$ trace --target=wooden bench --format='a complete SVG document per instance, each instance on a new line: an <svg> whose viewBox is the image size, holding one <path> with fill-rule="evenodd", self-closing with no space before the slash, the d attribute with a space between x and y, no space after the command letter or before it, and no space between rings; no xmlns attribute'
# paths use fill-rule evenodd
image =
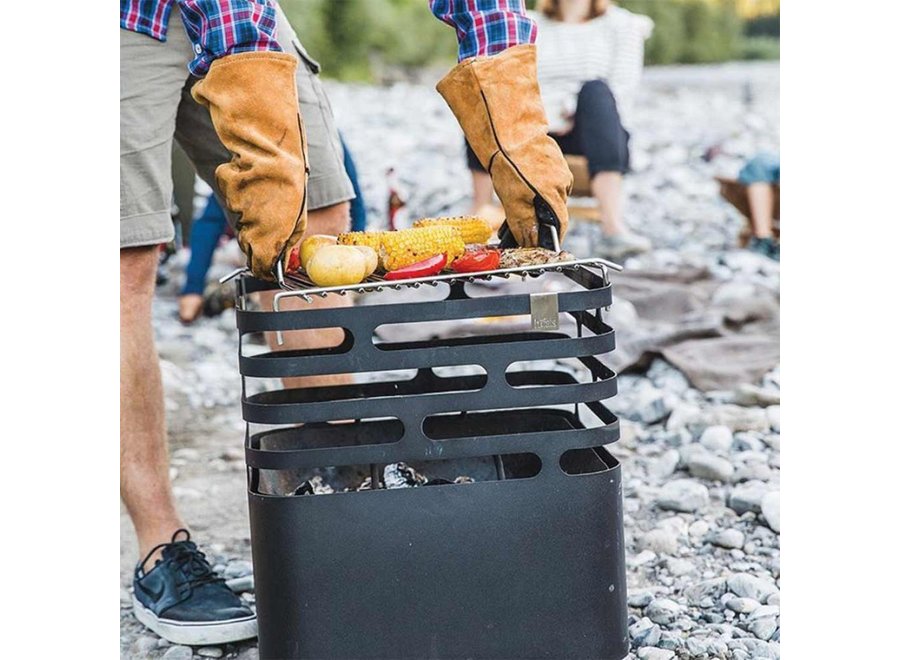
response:
<svg viewBox="0 0 900 660"><path fill-rule="evenodd" d="M715 177L719 185L720 195L743 215L746 221L744 227L739 236L739 246L746 247L752 236L752 225L750 219L751 214L745 185L734 179L719 177ZM780 239L780 184L772 184L774 188L773 233L776 239Z"/></svg>

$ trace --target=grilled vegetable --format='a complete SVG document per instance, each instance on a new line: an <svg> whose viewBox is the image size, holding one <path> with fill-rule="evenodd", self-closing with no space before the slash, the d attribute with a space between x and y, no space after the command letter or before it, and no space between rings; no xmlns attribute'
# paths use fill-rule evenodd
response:
<svg viewBox="0 0 900 660"><path fill-rule="evenodd" d="M383 233L381 237L381 257L384 268L389 271L397 270L440 254L445 254L448 264L465 252L465 245L458 229L446 226L435 226L432 227L413 228Z"/></svg>
<svg viewBox="0 0 900 660"><path fill-rule="evenodd" d="M306 266L306 271L311 280L319 286L337 286L357 284L367 276L367 267L366 258L360 250L353 246L341 245L327 245L318 249L312 256Z"/></svg>
<svg viewBox="0 0 900 660"><path fill-rule="evenodd" d="M558 253L544 248L536 247L530 248L517 248L505 249L501 251L500 262L500 267L505 268L556 263L574 260L576 258L573 254L563 251Z"/></svg>
<svg viewBox="0 0 900 660"><path fill-rule="evenodd" d="M452 266L453 271L461 273L469 273L493 270L499 267L500 259L500 252L495 249L481 249L467 251L465 255L455 260Z"/></svg>
<svg viewBox="0 0 900 660"><path fill-rule="evenodd" d="M477 244L486 243L489 239L492 233L492 229L489 223L484 219L472 216L459 216L455 217L425 218L415 221L413 227L420 227L451 226L459 229L464 243L469 244Z"/></svg>
<svg viewBox="0 0 900 660"><path fill-rule="evenodd" d="M299 252L299 256L300 266L305 267L314 253L323 246L328 245L333 245L337 242L335 236L320 234L315 234L304 238L300 245Z"/></svg>
<svg viewBox="0 0 900 660"><path fill-rule="evenodd" d="M379 261L377 252L372 247L361 245L352 246L362 253L366 260L366 277L374 273L378 266Z"/></svg>
<svg viewBox="0 0 900 660"><path fill-rule="evenodd" d="M409 265L399 269L387 272L385 276L385 280L400 280L431 276L437 274L443 269L447 262L446 255L442 253L431 257L422 261Z"/></svg>
<svg viewBox="0 0 900 660"><path fill-rule="evenodd" d="M370 247L379 252L381 245L381 238L387 232L371 232L365 231L363 232L350 232L338 234L337 243L344 245L361 245Z"/></svg>

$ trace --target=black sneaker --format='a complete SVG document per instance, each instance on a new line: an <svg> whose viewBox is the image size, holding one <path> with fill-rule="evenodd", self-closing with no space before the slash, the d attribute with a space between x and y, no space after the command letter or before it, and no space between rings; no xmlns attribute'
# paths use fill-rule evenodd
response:
<svg viewBox="0 0 900 660"><path fill-rule="evenodd" d="M780 245L771 238L761 238L753 237L748 247L749 250L755 252L772 259L780 262Z"/></svg>
<svg viewBox="0 0 900 660"><path fill-rule="evenodd" d="M135 615L139 621L161 637L173 643L189 645L203 645L220 644L252 638L257 635L256 615L240 598L225 585L225 580L215 574L204 555L190 539L189 531L181 529L174 534L170 543L162 544L153 549L135 569L133 601ZM145 571L145 565L154 552L161 548L162 556L149 571Z"/></svg>

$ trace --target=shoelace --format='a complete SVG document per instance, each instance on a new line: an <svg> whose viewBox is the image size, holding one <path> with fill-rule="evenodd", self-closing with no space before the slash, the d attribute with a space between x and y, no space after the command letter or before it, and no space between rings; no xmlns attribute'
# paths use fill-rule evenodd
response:
<svg viewBox="0 0 900 660"><path fill-rule="evenodd" d="M142 570L151 556L159 549L163 549L163 561L171 561L187 580L186 584L179 586L193 588L204 584L225 583L224 579L215 573L206 558L204 553L197 548L196 544L190 541L190 533L185 529L179 529L174 533L170 542L157 545L150 551L141 564ZM185 538L180 540L177 538L183 533Z"/></svg>

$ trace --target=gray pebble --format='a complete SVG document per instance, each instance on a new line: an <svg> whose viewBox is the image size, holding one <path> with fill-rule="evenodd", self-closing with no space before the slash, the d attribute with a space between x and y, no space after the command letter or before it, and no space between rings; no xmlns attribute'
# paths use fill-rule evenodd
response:
<svg viewBox="0 0 900 660"><path fill-rule="evenodd" d="M693 477L715 481L728 482L734 474L734 466L726 459L709 453L704 450L703 453L693 454L687 464L688 470Z"/></svg>
<svg viewBox="0 0 900 660"><path fill-rule="evenodd" d="M777 533L780 533L780 491L770 491L764 495L761 501L761 511L769 527Z"/></svg>
<svg viewBox="0 0 900 660"><path fill-rule="evenodd" d="M668 530L656 528L647 532L640 538L640 545L641 549L648 549L660 554L674 554L678 548L678 540L675 534Z"/></svg>
<svg viewBox="0 0 900 660"><path fill-rule="evenodd" d="M226 585L233 591L237 593L254 590L254 576L252 574L241 577L238 577L226 580Z"/></svg>
<svg viewBox="0 0 900 660"><path fill-rule="evenodd" d="M740 530L732 529L723 530L714 536L712 543L721 547L730 549L743 548L745 536Z"/></svg>
<svg viewBox="0 0 900 660"><path fill-rule="evenodd" d="M647 647L639 649L637 655L640 660L670 660L675 657L674 651L659 648Z"/></svg>
<svg viewBox="0 0 900 660"><path fill-rule="evenodd" d="M765 483L757 481L752 481L734 487L731 491L726 504L739 515L749 512L761 513L761 502L768 489Z"/></svg>
<svg viewBox="0 0 900 660"><path fill-rule="evenodd" d="M718 599L725 593L726 587L726 582L725 578L715 578L693 583L685 588L683 593L687 600L689 605L698 606L704 598Z"/></svg>
<svg viewBox="0 0 900 660"><path fill-rule="evenodd" d="M765 601L770 594L779 592L778 588L773 584L758 577L745 573L739 573L733 575L728 578L727 583L728 589L739 597L753 598L753 599L761 602Z"/></svg>
<svg viewBox="0 0 900 660"><path fill-rule="evenodd" d="M193 654L191 647L179 645L177 646L173 646L167 650L163 656L162 655L163 660L192 660Z"/></svg>
<svg viewBox="0 0 900 660"><path fill-rule="evenodd" d="M778 628L777 620L773 617L768 617L766 618L758 619L750 622L748 625L748 630L754 634L759 639L765 641L769 640L774 634Z"/></svg>
<svg viewBox="0 0 900 660"><path fill-rule="evenodd" d="M760 607L760 603L752 598L745 598L737 597L729 599L726 603L726 607L730 610L739 614L744 614L752 612Z"/></svg>
<svg viewBox="0 0 900 660"><path fill-rule="evenodd" d="M670 574L677 576L685 575L694 571L694 564L690 560L678 558L670 558L666 560L666 566Z"/></svg>
<svg viewBox="0 0 900 660"><path fill-rule="evenodd" d="M659 642L661 635L661 628L655 624L647 617L643 617L629 627L629 632L632 644L636 649L645 646L654 646Z"/></svg>
<svg viewBox="0 0 900 660"><path fill-rule="evenodd" d="M680 479L675 481L671 481L664 485L657 498L657 505L663 509L689 513L705 507L709 502L709 492L705 486L691 479Z"/></svg>
<svg viewBox="0 0 900 660"><path fill-rule="evenodd" d="M680 459L679 451L675 449L669 449L654 460L648 464L647 471L650 476L662 479L671 476L675 471Z"/></svg>
<svg viewBox="0 0 900 660"><path fill-rule="evenodd" d="M252 573L252 566L251 562L244 560L234 560L236 561L229 562L224 572L224 577L227 579L246 576Z"/></svg>
<svg viewBox="0 0 900 660"><path fill-rule="evenodd" d="M202 657L216 658L220 658L224 655L223 650L219 647L204 647L199 649L195 652Z"/></svg>
<svg viewBox="0 0 900 660"><path fill-rule="evenodd" d="M653 599L653 593L649 590L637 590L628 592L627 604L632 607L642 608L647 606Z"/></svg>
<svg viewBox="0 0 900 660"><path fill-rule="evenodd" d="M131 644L131 652L136 655L141 656L157 649L157 642L158 638L156 636L148 635L141 635Z"/></svg>
<svg viewBox="0 0 900 660"><path fill-rule="evenodd" d="M726 426L718 425L707 427L703 432L699 440L700 444L707 449L715 453L725 453L730 451L734 439L732 431Z"/></svg>
<svg viewBox="0 0 900 660"><path fill-rule="evenodd" d="M672 600L667 598L656 598L645 608L645 613L648 618L655 623L665 626L669 625L676 621L682 612L682 608L679 604Z"/></svg>

